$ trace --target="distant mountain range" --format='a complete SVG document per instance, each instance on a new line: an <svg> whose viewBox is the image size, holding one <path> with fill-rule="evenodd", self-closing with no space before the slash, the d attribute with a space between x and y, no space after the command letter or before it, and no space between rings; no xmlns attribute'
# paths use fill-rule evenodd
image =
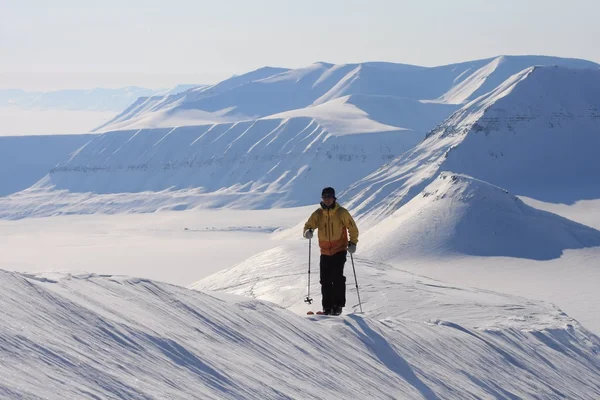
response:
<svg viewBox="0 0 600 400"><path fill-rule="evenodd" d="M61 162L47 166L47 174L29 182L28 200L19 204L19 215L54 213L135 212L202 207L260 208L298 206L315 203L323 186L336 186L340 199L360 217L376 221L385 218L422 191L443 171L462 174L508 189L513 193L551 201L575 201L581 198L596 198L599 167L595 154L598 144L600 65L588 61L537 56L505 56L433 68L387 63L336 65L321 63L294 70L267 67L210 86L193 88L177 94L142 97L80 147L60 156ZM0 205L0 216L9 217L14 214L14 201L11 207ZM9 151L26 155L28 150L11 141Z"/></svg>
<svg viewBox="0 0 600 400"><path fill-rule="evenodd" d="M598 64L584 60L539 56L502 56L493 58L431 68L400 64L377 62L337 65L320 62L307 67L292 70L266 67L226 80L215 85L198 88L170 96L142 97L114 119L97 130L102 131L221 123L254 120L294 110L293 116L311 116L313 108L341 98L368 114L370 119L399 128L425 130L431 129L460 106L495 88L512 75L530 66L543 65L555 65L576 68L600 68Z"/></svg>

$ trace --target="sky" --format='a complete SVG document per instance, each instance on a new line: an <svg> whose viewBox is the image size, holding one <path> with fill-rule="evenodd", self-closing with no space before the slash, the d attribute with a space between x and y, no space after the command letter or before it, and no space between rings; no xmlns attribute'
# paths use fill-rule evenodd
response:
<svg viewBox="0 0 600 400"><path fill-rule="evenodd" d="M85 2L77 0L0 0L0 89L15 88L34 90L98 87L119 87L133 85L160 88L182 83L208 84L267 65L296 68L320 61L343 63L370 61L387 61L432 66L508 54L538 54L580 58L600 62L600 49L595 41L600 35L597 17L600 13L600 3L596 0L572 0L567 4L562 0L494 1L468 0L429 0L425 1L381 0L366 1L350 0L239 0L217 1L193 0L144 0Z"/></svg>

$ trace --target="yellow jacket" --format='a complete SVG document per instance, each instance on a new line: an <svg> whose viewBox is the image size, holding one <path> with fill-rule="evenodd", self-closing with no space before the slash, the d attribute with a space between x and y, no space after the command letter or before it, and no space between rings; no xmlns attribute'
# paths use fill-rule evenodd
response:
<svg viewBox="0 0 600 400"><path fill-rule="evenodd" d="M359 232L355 222L349 212L344 208L335 203L334 207L330 209L326 209L322 207L313 212L304 226L303 233L310 229L318 229L318 237L321 254L330 255L347 250L348 242L348 232L350 235L350 242L357 244Z"/></svg>

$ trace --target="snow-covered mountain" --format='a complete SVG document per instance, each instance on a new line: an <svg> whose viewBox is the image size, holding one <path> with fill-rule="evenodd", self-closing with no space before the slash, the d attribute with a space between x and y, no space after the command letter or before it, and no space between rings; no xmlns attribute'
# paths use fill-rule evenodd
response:
<svg viewBox="0 0 600 400"><path fill-rule="evenodd" d="M553 181L577 183L579 191L593 191L597 165L589 168L596 138L588 133L597 128L597 97L598 65L586 61L543 57L502 57L434 68L385 63L338 65L321 63L295 70L265 68L224 81L214 86L191 89L176 95L142 98L107 126L120 129L100 134L50 170L48 175L17 198L0 198L0 215L5 218L66 213L112 212L151 212L161 209L226 206L250 208L312 204L323 186L335 186L339 193L349 188L342 197L361 215L387 216L433 180L442 162L445 170L466 174L510 190L517 195L538 195L541 189L560 195L576 193L545 184ZM594 69L550 68L526 68L489 92L465 105L439 126L440 122L460 106L457 95L465 102L525 64L554 63ZM130 124L157 128L123 129ZM434 126L426 141L419 143Z"/></svg>
<svg viewBox="0 0 600 400"><path fill-rule="evenodd" d="M39 216L60 213L93 213L111 203L111 212L138 211L152 212L158 209L184 209L200 206L223 206L245 208L260 208L314 203L323 187L334 183L345 186L412 147L420 138L412 131L403 131L367 120L362 125L360 119L353 120L361 133L352 132L353 125L339 126L330 121L319 122L317 116L264 119L246 122L177 128L112 132L95 136L70 156L50 170L49 174L26 191L12 197L2 198L1 216L9 218L35 215Z"/></svg>
<svg viewBox="0 0 600 400"><path fill-rule="evenodd" d="M0 137L0 196L5 196L28 188L40 180L54 167L62 160L69 157L72 152L92 139L92 135L53 135L51 136L36 136Z"/></svg>
<svg viewBox="0 0 600 400"><path fill-rule="evenodd" d="M366 233L361 240L362 254L370 258L389 262L395 258L447 256L454 254L480 256L514 257L541 260L559 258L564 250L600 246L600 231L524 204L520 199L500 188L464 175L442 172L421 193Z"/></svg>
<svg viewBox="0 0 600 400"><path fill-rule="evenodd" d="M226 115L236 106L229 106L224 110L216 110L212 107L201 109L194 106L196 101L206 98L217 97L239 86L290 70L282 68L264 67L239 76L235 76L213 85L205 85L178 93L164 94L153 96L141 97L113 119L96 128L95 131L101 132L119 129L166 127L193 125L200 125L208 122L213 123L243 120L245 118L237 118Z"/></svg>
<svg viewBox="0 0 600 400"><path fill-rule="evenodd" d="M374 265L373 276L380 276L364 292L364 314L356 313L333 318L310 318L285 309L273 303L221 293L194 291L149 280L114 276L44 274L28 275L0 271L0 304L4 313L0 323L0 343L3 361L0 365L0 396L8 398L158 398L187 399L191 397L208 399L327 398L401 398L454 399L495 397L560 398L594 398L599 396L600 340L553 306L499 294L447 286L439 282ZM253 266L258 275L244 281L221 281L221 286L254 288L253 297L268 297L267 288L282 290L281 282L298 283L299 278L286 263L272 269L274 259L265 255L262 260L271 264Z"/></svg>
<svg viewBox="0 0 600 400"><path fill-rule="evenodd" d="M580 199L600 197L600 164L596 153L600 143L600 70L578 70L560 67L531 67L511 77L495 89L466 105L429 134L427 138L416 147L350 187L344 194L344 198L349 199L349 206L364 216L368 215L377 219L391 214L423 190L442 171L462 173L504 188L518 195L524 195L546 201L572 202Z"/></svg>
<svg viewBox="0 0 600 400"><path fill-rule="evenodd" d="M394 126L409 129L425 124L425 131L431 129L457 108L449 106L465 103L493 89L512 75L528 67L538 65L557 65L575 68L600 68L598 64L583 60L538 56L502 56L494 58L429 68L410 65L378 62L337 65L320 62L300 69L264 68L226 80L218 84L166 98L160 97L142 98L114 119L98 129L104 131L124 129L194 125L202 123L230 122L252 120L287 111L319 105L344 96L359 96L354 104L366 111L375 111L371 118L387 124L394 121ZM413 125L415 117L411 110L416 108L421 110L418 124ZM436 102L446 104L446 107L435 106ZM440 117L440 110L446 110Z"/></svg>

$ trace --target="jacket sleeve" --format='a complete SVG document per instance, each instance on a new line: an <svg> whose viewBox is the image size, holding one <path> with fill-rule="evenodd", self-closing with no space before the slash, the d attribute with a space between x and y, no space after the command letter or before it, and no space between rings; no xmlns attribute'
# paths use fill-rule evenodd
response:
<svg viewBox="0 0 600 400"><path fill-rule="evenodd" d="M350 213L346 210L345 209L341 216L342 218L342 222L347 229L348 229L349 235L349 241L356 244L358 243L359 231L356 224Z"/></svg>
<svg viewBox="0 0 600 400"><path fill-rule="evenodd" d="M312 229L313 231L318 227L319 217L319 210L315 210L311 215L305 224L303 230L303 235L304 237L304 233L309 229Z"/></svg>

